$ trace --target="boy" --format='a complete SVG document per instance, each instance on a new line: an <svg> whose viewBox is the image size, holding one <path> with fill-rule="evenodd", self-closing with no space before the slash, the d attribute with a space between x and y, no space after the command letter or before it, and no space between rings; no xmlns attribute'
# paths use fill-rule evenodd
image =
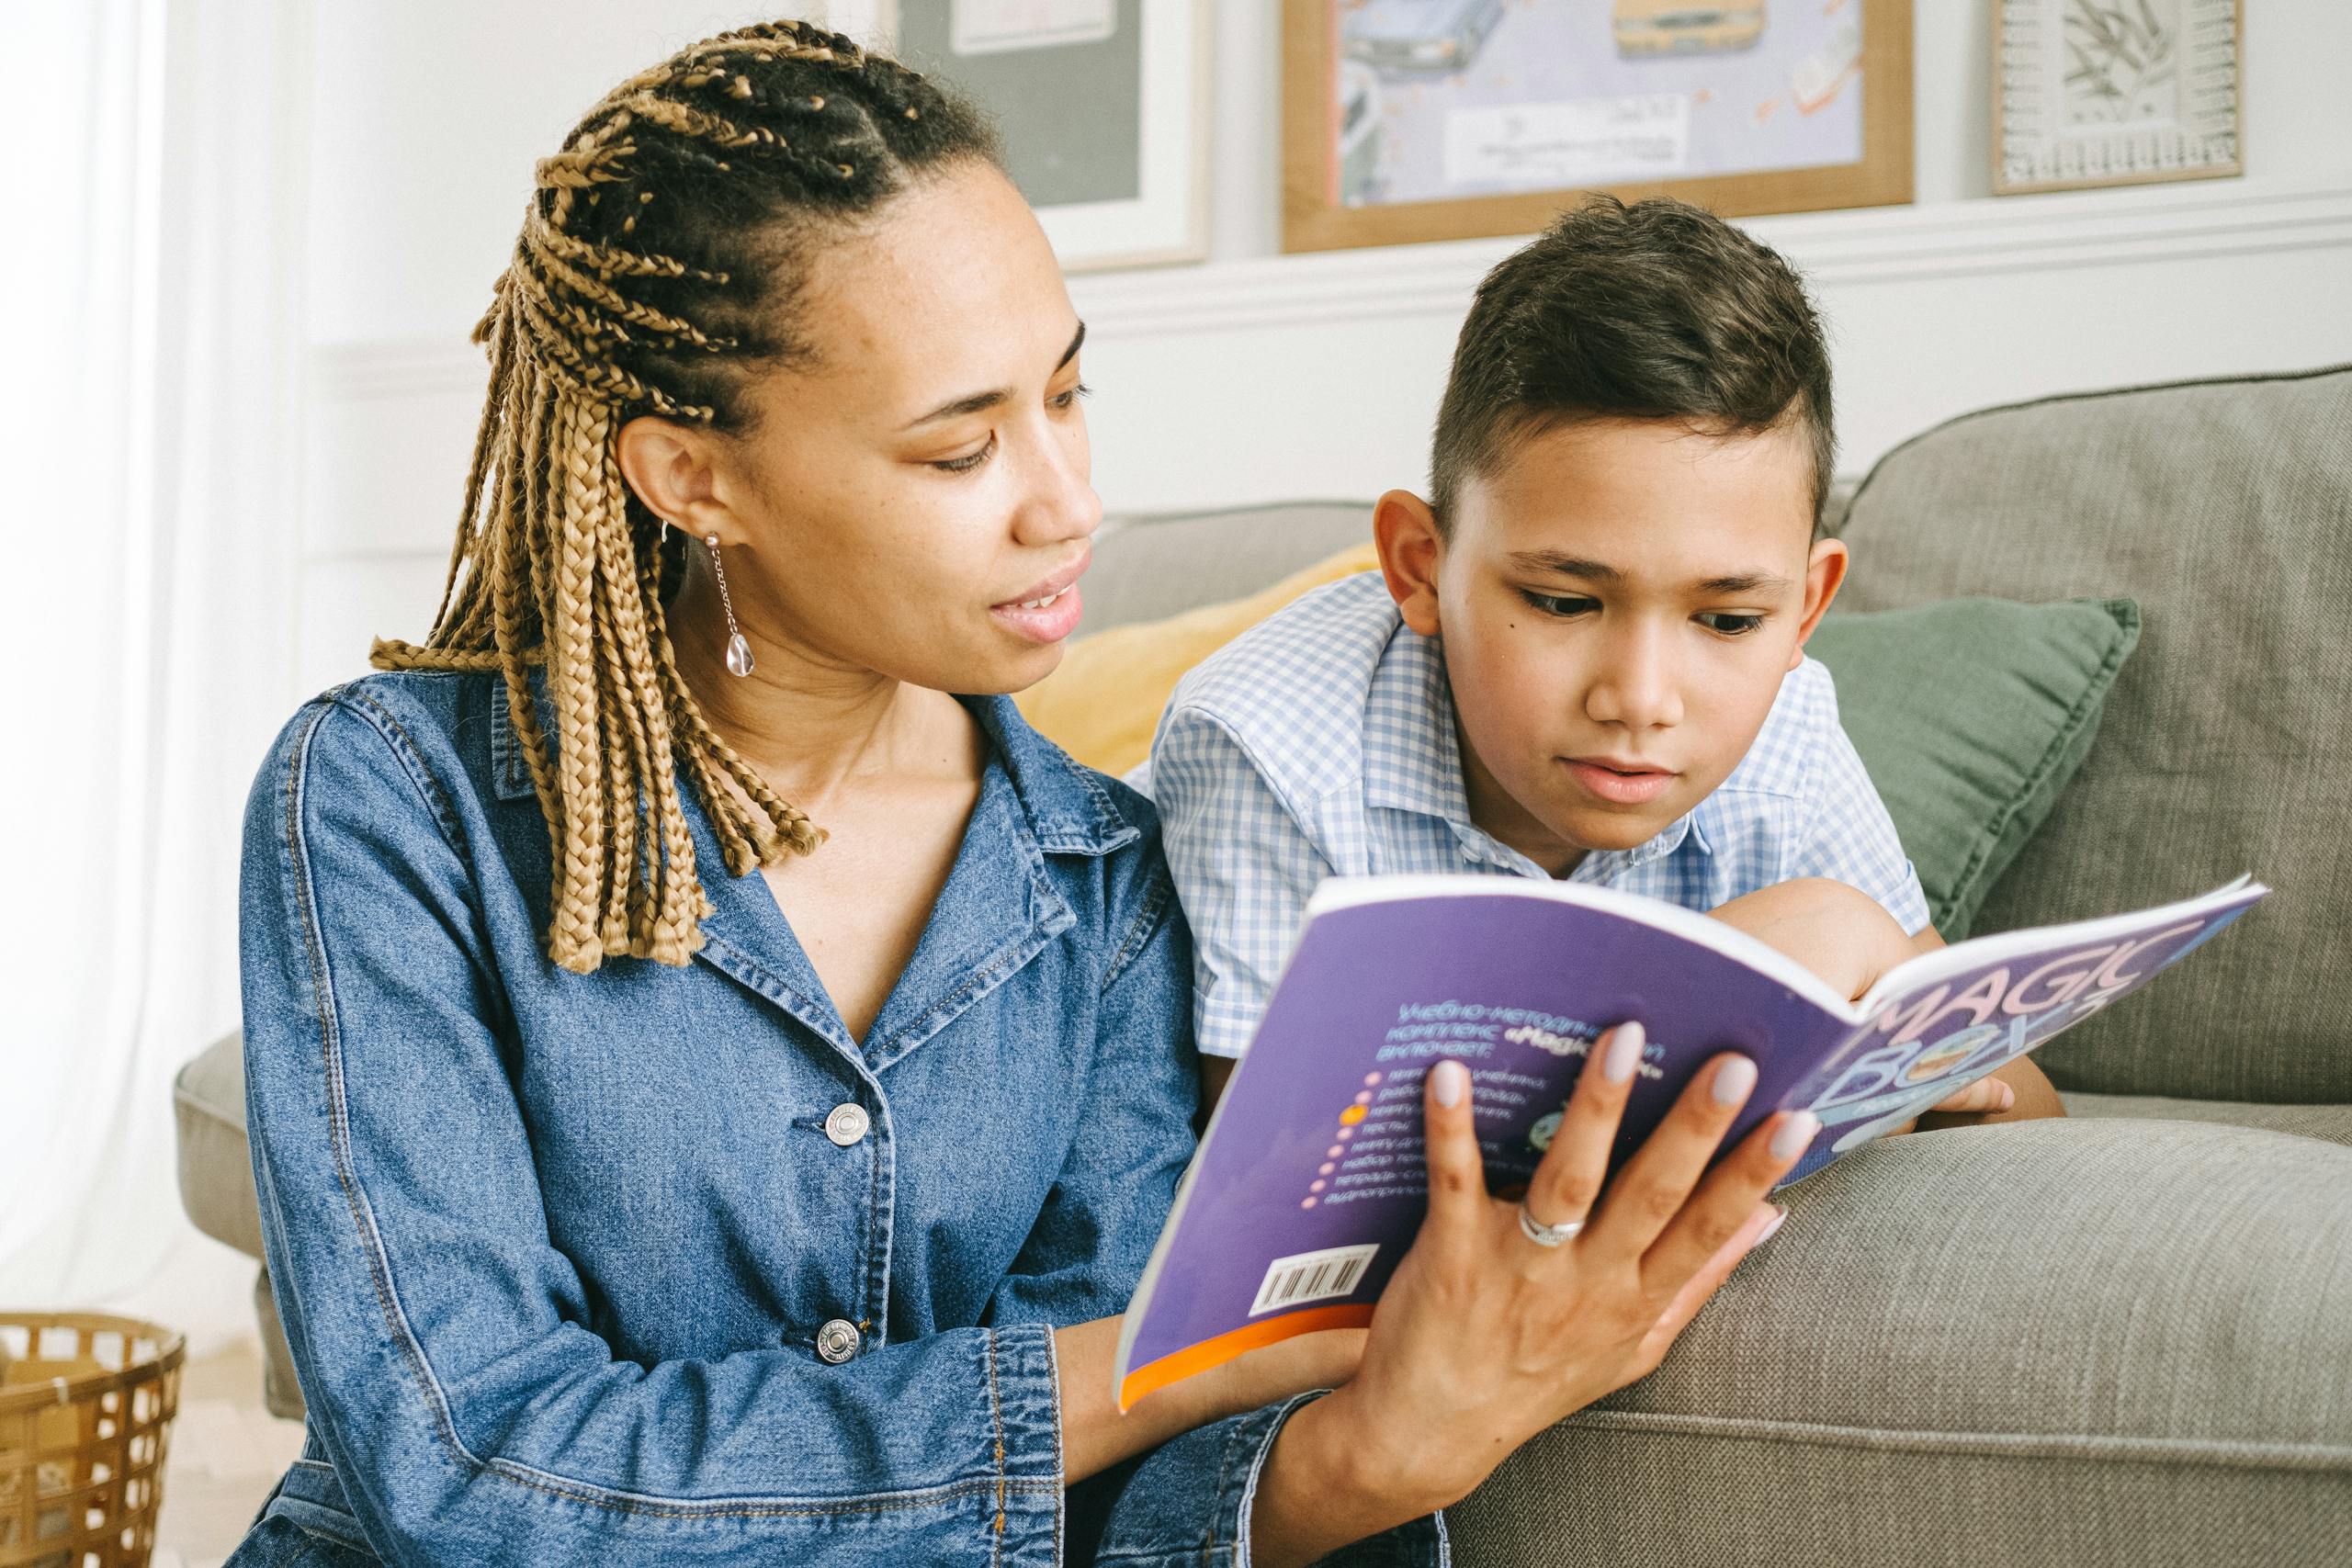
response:
<svg viewBox="0 0 2352 1568"><path fill-rule="evenodd" d="M1937 944L1918 881L1838 718L1831 677L1803 646L1839 589L1849 552L1819 529L1834 455L1827 348L1800 280L1778 255L1695 207L1602 198L1572 212L1486 277L1462 331L1434 434L1430 498L1391 491L1374 513L1381 570L1320 588L1242 636L1186 676L1160 723L1149 773L1171 867L1195 938L1197 1037L1212 1099L1249 1042L1316 884L1333 874L1471 872L1598 882L1713 912L1792 953L1854 995L1913 950ZM1939 1111L2061 1114L2040 1070L2020 1061Z"/></svg>

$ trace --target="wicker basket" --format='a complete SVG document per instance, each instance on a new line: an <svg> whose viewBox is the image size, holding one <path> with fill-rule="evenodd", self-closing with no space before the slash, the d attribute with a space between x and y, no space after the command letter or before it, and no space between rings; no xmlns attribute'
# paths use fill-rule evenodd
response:
<svg viewBox="0 0 2352 1568"><path fill-rule="evenodd" d="M176 1409L185 1337L144 1322L99 1314L0 1314L0 1568L144 1568L153 1549L168 1427Z"/></svg>

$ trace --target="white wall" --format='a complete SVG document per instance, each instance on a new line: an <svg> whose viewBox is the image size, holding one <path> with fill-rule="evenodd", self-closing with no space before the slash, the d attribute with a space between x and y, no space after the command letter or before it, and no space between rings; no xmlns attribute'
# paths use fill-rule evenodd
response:
<svg viewBox="0 0 2352 1568"><path fill-rule="evenodd" d="M1990 0L1921 0L1916 20L1917 205L1752 220L1747 226L1811 274L1836 341L1845 467L1860 469L1907 434L1969 407L2067 389L2352 359L2352 107L2341 77L2352 51L2352 8L2324 0L2247 0L2245 178L2034 197L1989 197ZM534 163L609 83L673 47L753 12L686 0L413 0L319 7L307 313L312 340L298 682L310 690L360 670L371 634L421 635L435 602L478 407L481 367L464 340L510 247ZM1113 511L1222 504L1299 495L1363 495L1417 479L1453 333L1476 280L1512 243L1478 242L1294 257L1278 255L1278 17L1273 4L1222 0L1215 25L1211 262L1204 266L1078 278L1071 292L1088 321L1097 484Z"/></svg>

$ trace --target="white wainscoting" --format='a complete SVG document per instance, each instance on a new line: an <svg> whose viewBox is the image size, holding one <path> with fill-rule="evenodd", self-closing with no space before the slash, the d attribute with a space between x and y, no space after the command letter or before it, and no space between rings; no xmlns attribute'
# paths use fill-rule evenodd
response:
<svg viewBox="0 0 2352 1568"><path fill-rule="evenodd" d="M1844 468L1858 472L1906 435L1967 409L2064 390L2352 361L2352 175L2323 180L2259 178L1760 219L1745 226L1788 254L1812 279L1832 329ZM1071 294L1090 327L1087 362L1097 485L1114 512L1205 507L1300 496L1363 495L1418 481L1454 334L1478 277L1518 241L1480 242L1217 262L1204 266L1074 278ZM300 604L300 679L312 690L361 671L372 635L421 635L437 600L485 376L478 350L459 342L399 340L322 344L310 363Z"/></svg>

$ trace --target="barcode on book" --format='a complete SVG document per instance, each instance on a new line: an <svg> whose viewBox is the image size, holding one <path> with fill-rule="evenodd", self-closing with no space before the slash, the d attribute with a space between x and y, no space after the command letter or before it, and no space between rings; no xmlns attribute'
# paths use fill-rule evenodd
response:
<svg viewBox="0 0 2352 1568"><path fill-rule="evenodd" d="M1270 1265L1250 1312L1250 1316L1309 1302L1347 1295L1352 1291L1380 1248L1377 1243L1297 1254L1277 1259Z"/></svg>

